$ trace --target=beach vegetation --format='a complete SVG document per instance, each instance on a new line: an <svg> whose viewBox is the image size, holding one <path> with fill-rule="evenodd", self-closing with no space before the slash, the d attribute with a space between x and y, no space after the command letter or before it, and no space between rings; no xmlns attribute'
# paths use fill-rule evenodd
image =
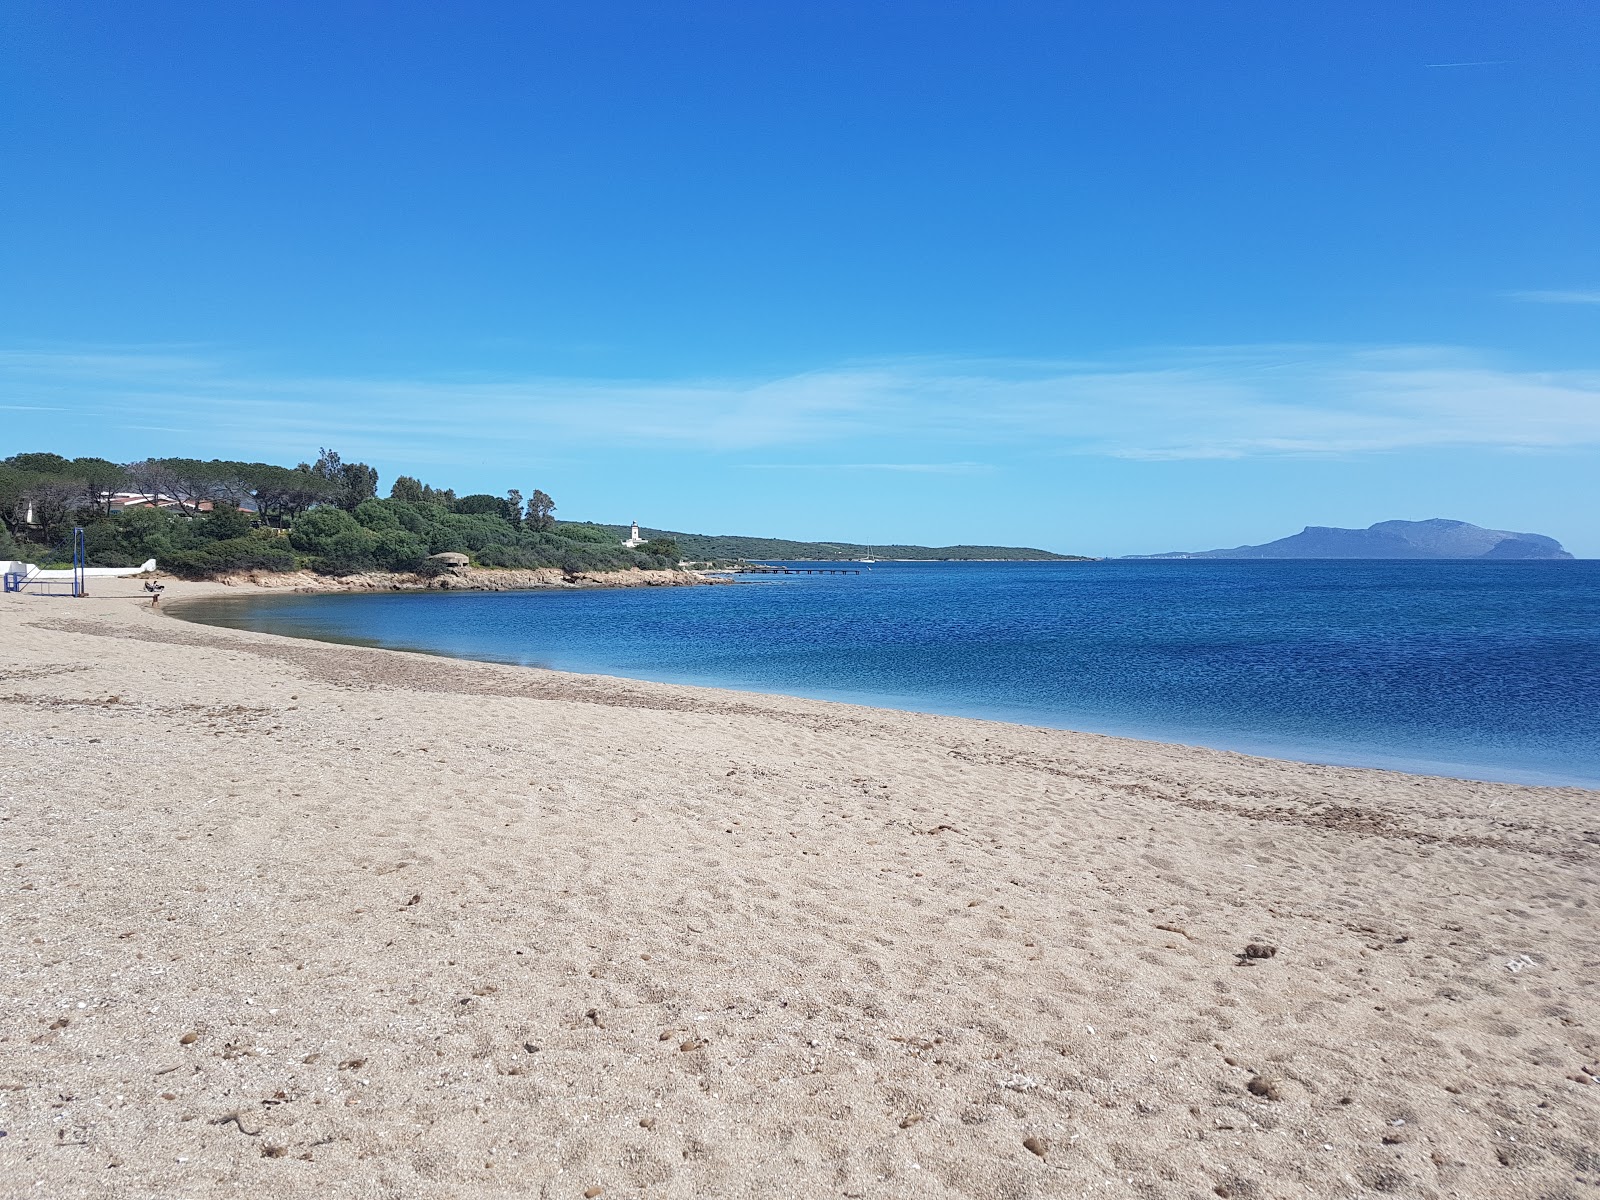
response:
<svg viewBox="0 0 1600 1200"><path fill-rule="evenodd" d="M647 553L662 559L676 563L681 557L680 547L676 539L668 537L658 537L648 540L641 549Z"/></svg>
<svg viewBox="0 0 1600 1200"><path fill-rule="evenodd" d="M645 543L627 548L628 527L555 520L556 501L543 490L464 494L404 474L396 478L386 498L379 498L377 469L323 446L314 460L291 467L268 463L169 457L120 464L96 457L71 458L50 452L24 452L0 460L0 557L43 563L69 559L72 526L83 526L91 566L133 566L155 558L159 569L194 577L249 571L309 570L332 575L427 572L430 555L459 552L480 568L559 569L569 574L674 567L681 561L732 562L749 559L956 558L1060 558L1042 551L991 546L913 547L809 543L644 530Z"/></svg>
<svg viewBox="0 0 1600 1200"><path fill-rule="evenodd" d="M159 566L173 574L188 578L207 578L239 572L254 571L281 572L293 570L296 566L295 555L282 544L282 539L250 535L198 544L190 548L170 550L159 556Z"/></svg>
<svg viewBox="0 0 1600 1200"><path fill-rule="evenodd" d="M378 471L323 447L314 460L294 466L185 458L150 458L122 465L100 458L71 458L48 452L19 453L0 461L0 555L44 563L68 557L72 526L83 526L91 566L132 566L155 557L159 569L199 578L248 570L281 571L307 569L330 574L372 572L430 572L430 554L462 552L478 565L592 571L660 566L660 556L628 549L598 526L582 526L580 536L571 539L554 528L554 500L537 488L525 521L522 494L457 496L453 489L433 487L410 475L397 478L388 499L378 499Z"/></svg>
<svg viewBox="0 0 1600 1200"><path fill-rule="evenodd" d="M601 526L585 523L561 523L553 528L555 533L568 540L601 544L617 544L621 539L618 534Z"/></svg>

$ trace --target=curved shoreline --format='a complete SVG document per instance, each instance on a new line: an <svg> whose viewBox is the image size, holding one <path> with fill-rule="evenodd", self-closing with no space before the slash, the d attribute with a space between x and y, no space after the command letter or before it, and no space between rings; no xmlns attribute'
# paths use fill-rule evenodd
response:
<svg viewBox="0 0 1600 1200"><path fill-rule="evenodd" d="M170 580L162 604L153 610L136 579L101 580L93 598L112 599L123 614L156 619L172 618L191 626L246 640L347 648L373 654L413 656L433 662L498 671L524 672L594 686L614 685L623 690L650 689L785 704L847 709L857 714L878 714L915 721L973 723L1006 731L1119 744L1136 755L1141 749L1179 758L1195 755L1286 769L1395 777L1404 780L1487 789L1509 788L1537 793L1552 792L1592 798L1600 805L1600 789L1564 783L1531 783L1416 772L1363 764L1319 762L1203 745L944 712L918 710L724 685L671 682L595 671L575 671L473 657L420 647L383 646L374 642L340 641L313 636L251 630L193 620L178 611L194 603L307 592L416 594L449 589L367 586L302 588L294 577L278 576L263 585L246 578L206 581ZM561 590L563 585L540 585L535 587L462 589L482 591ZM568 590L630 585L587 581L566 583ZM53 610L70 619L74 609ZM641 579L630 586L656 586ZM19 597L23 603L44 597Z"/></svg>
<svg viewBox="0 0 1600 1200"><path fill-rule="evenodd" d="M0 984L8 1163L62 1195L98 1194L113 1173L121 1196L403 1194L425 1200L659 1192L669 1195L1056 1195L1134 1178L1141 1194L1322 1196L1331 1177L1387 1192L1544 1195L1566 1188L1600 1138L1600 1087L1588 966L1600 957L1590 897L1600 890L1600 793L1401 775L965 719L344 646L163 619L132 580L79 599L0 596L0 837L7 845L0 914L17 950ZM173 600L226 588L173 584Z"/></svg>
<svg viewBox="0 0 1600 1200"><path fill-rule="evenodd" d="M1046 711L1007 710L930 696L882 695L863 690L794 687L766 682L748 683L664 672L653 675L620 672L603 662L593 665L578 663L557 667L538 665L538 669L691 688L705 688L761 696L782 697L916 714L986 721L1009 726L1118 738L1138 743L1213 751L1298 764L1384 771L1411 776L1527 786L1600 790L1588 777L1525 766L1458 761L1442 756L1347 747L1271 735L1174 736L1157 728L1089 726L1064 720ZM172 612L202 625L343 645L353 645L514 667L534 665L510 656L475 655L467 651L355 635L339 636L288 629L263 629ZM186 585L208 590L175 601L180 608L217 599L257 598L277 592L342 592L349 593L441 591L450 589L383 588L361 583L356 586L295 587L296 577L279 577L270 588L250 588L248 578L228 582L225 593L208 584ZM527 587L483 587L481 591L552 590L543 584ZM605 587L606 575L568 587ZM651 583L642 578L633 587Z"/></svg>

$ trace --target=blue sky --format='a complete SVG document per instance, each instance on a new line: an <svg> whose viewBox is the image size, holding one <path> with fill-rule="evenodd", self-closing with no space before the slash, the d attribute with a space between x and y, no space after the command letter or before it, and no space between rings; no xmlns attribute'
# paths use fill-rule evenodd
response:
<svg viewBox="0 0 1600 1200"><path fill-rule="evenodd" d="M1001 541L1108 555L1255 542L1314 525L1442 516L1554 535L1584 557L1600 551L1600 7L1590 3L1004 3L276 3L269 5L11 1L0 15L0 455L38 447L124 459L164 453L295 462L327 444L379 468L469 490L545 487L567 515L704 531L876 541Z"/></svg>

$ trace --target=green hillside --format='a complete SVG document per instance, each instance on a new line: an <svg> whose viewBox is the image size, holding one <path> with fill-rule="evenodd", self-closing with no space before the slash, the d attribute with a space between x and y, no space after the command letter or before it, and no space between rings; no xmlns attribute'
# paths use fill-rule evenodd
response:
<svg viewBox="0 0 1600 1200"><path fill-rule="evenodd" d="M50 564L69 556L75 529L81 529L88 566L131 567L153 558L160 570L198 579L242 572L310 570L333 575L373 573L438 573L440 553L463 554L478 568L557 568L569 574L672 567L680 561L730 563L742 560L1068 560L1075 557L1024 547L868 545L643 530L644 545L624 547L628 527L555 520L556 501L541 489L462 495L406 475L395 478L388 499L378 498L378 470L322 447L316 460L294 466L212 459L152 458L121 464L94 457L69 458L52 452L22 452L0 459L0 558Z"/></svg>
<svg viewBox="0 0 1600 1200"><path fill-rule="evenodd" d="M811 542L732 535L711 535L661 530L641 526L641 536L650 539L671 539L676 542L684 559L692 561L727 560L854 561L867 557L884 560L952 561L1092 561L1084 556L1062 555L1035 548L1002 546L961 545L940 547ZM616 532L619 539L628 537L628 526L602 525L598 528Z"/></svg>

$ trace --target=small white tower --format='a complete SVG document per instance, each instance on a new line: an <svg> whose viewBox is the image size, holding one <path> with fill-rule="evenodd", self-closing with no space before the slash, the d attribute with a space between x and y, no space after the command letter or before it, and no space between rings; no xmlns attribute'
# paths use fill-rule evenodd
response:
<svg viewBox="0 0 1600 1200"><path fill-rule="evenodd" d="M624 548L635 548L640 545L644 544L645 540L640 535L639 527L635 519L631 525L629 538L623 541Z"/></svg>

